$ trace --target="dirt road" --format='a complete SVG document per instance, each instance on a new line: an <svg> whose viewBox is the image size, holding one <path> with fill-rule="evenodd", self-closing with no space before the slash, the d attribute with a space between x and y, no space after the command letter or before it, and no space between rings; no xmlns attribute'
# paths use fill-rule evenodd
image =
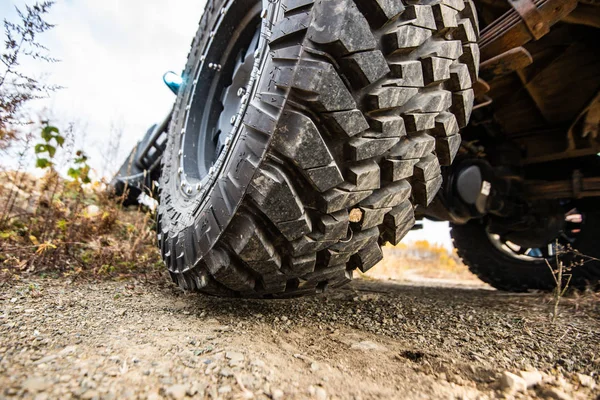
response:
<svg viewBox="0 0 600 400"><path fill-rule="evenodd" d="M55 280L38 280L3 286L0 292L0 397L109 399L134 398L269 398L276 399L299 398L333 399L408 398L597 398L600 363L600 305L585 298L566 300L560 320L554 324L548 319L548 297L536 295L509 295L483 288L421 287L375 281L355 281L351 286L313 298L270 301L225 300L183 293L168 284L120 282L72 283ZM529 369L525 381L503 374L507 371L517 374ZM530 389L521 386L528 381Z"/></svg>

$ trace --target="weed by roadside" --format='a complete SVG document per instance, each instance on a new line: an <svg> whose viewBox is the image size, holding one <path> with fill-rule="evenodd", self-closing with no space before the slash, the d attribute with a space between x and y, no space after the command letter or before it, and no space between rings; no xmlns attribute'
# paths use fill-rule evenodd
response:
<svg viewBox="0 0 600 400"><path fill-rule="evenodd" d="M563 245L556 241L554 245L555 255L555 266L553 267L547 258L545 261L551 273L556 285L552 293L552 304L551 319L554 323L559 315L559 304L569 289L569 285L572 276L571 271L576 268L590 261L600 261L593 257L585 255L569 245ZM586 298L580 294L575 293L575 299ZM592 290L591 296L595 297Z"/></svg>
<svg viewBox="0 0 600 400"><path fill-rule="evenodd" d="M119 198L111 197L104 181L92 182L87 157L82 151L77 151L70 159L66 179L58 172L55 160L57 152L71 147L69 140L61 135L58 129L45 123L37 143L33 147L36 158L37 172L42 174L41 179L22 170L5 171L0 177L0 280L19 279L24 275L33 273L57 276L82 277L100 277L153 276L162 273L162 263L155 244L154 220L153 211L142 206L130 208L123 207Z"/></svg>

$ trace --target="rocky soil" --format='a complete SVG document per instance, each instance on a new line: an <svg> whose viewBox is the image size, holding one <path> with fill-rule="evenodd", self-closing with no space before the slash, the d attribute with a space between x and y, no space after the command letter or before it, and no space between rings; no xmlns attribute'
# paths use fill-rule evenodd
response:
<svg viewBox="0 0 600 400"><path fill-rule="evenodd" d="M3 285L0 289L0 398L22 397L39 399L68 398L95 399L149 398L274 399L468 398L508 398L599 399L598 378L600 367L600 306L593 295L565 299L558 322L552 323L548 314L550 297L539 295L511 295L479 287L428 287L380 281L356 281L346 288L310 298L283 300L250 300L220 299L182 292L167 283L113 282L80 283L41 279Z"/></svg>

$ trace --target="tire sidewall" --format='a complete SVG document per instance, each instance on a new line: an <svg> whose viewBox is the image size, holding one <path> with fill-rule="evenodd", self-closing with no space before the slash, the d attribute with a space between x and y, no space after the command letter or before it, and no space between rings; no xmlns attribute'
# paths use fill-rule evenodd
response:
<svg viewBox="0 0 600 400"><path fill-rule="evenodd" d="M195 258L200 259L211 250L233 217L245 194L247 188L268 147L268 139L260 143L248 139L248 130L256 128L256 109L260 114L259 93L269 84L268 78L273 67L265 32L282 18L280 0L269 0L269 12L262 19L262 32L259 46L262 50L261 72L257 79L236 138L231 144L232 148L204 194L204 199L198 200L202 193L191 196L185 194L179 185L181 181L178 177L179 161L179 153L182 146L181 133L187 118L186 107L190 103L193 92L192 85L188 84L178 93L169 130L168 140L163 159L163 165L160 186L159 223L163 233L168 237L174 235L195 236ZM213 0L207 5L183 75L184 82L191 82L201 63L206 62L201 55L209 49L211 37L210 32L220 17L220 10L236 0ZM276 125L276 118L271 118L268 125L266 135L271 135ZM280 90L282 96L286 97L287 91ZM272 87L270 91L278 90Z"/></svg>

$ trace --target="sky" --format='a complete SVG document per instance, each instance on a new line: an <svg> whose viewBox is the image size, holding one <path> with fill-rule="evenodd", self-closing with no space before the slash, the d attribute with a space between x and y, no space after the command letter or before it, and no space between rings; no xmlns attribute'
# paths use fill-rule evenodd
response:
<svg viewBox="0 0 600 400"><path fill-rule="evenodd" d="M77 146L86 149L93 165L100 169L99 163L106 155L111 129L121 129L123 134L120 150L122 159L152 124L164 118L168 113L175 98L162 81L162 75L169 70L180 72L183 67L204 6L205 0L75 0L58 0L49 13L47 21L57 26L39 38L51 51L51 55L61 61L51 65L29 62L23 66L38 76L43 69L45 82L64 86L48 99L36 101L31 107L45 110L55 124L62 127L72 122L79 131ZM15 21L14 5L23 8L23 0L0 0L0 16Z"/></svg>
<svg viewBox="0 0 600 400"><path fill-rule="evenodd" d="M49 65L26 63L24 67L36 74L43 68L46 83L64 86L48 99L36 101L31 107L45 112L58 127L65 127L73 123L76 133L76 147L84 149L99 174L106 173L106 158L112 159L112 165L108 165L108 170L118 167L120 163L152 124L161 120L167 115L175 98L162 81L162 75L170 70L180 73L185 63L189 49L205 4L204 0L57 0L46 20L57 27L41 36L41 42L51 50L52 56L62 61ZM451 248L447 223L437 223L426 221L422 230L411 231L405 241L424 239ZM19 0L0 0L0 16L12 20L16 18L15 6L22 8L26 2ZM119 130L123 133L117 154L109 153L109 142L115 138L114 132Z"/></svg>

